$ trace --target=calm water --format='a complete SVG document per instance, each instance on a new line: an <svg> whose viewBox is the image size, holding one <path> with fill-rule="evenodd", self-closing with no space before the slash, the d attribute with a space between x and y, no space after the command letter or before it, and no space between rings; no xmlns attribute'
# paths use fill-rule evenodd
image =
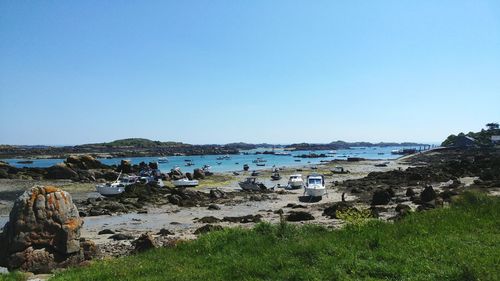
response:
<svg viewBox="0 0 500 281"><path fill-rule="evenodd" d="M383 147L355 148L351 149L337 150L335 154L331 154L332 157L321 158L295 158L294 155L308 154L310 151L293 151L291 156L265 155L264 154L256 155L252 154L250 155L230 155L230 160L216 160L222 155L182 156L172 156L168 157L169 162L165 163L159 164L160 169L165 172L171 171L169 170L178 165L184 171L188 171L207 165L211 165L211 171L215 172L240 171L244 164L248 164L251 170L256 170L269 168L274 165L278 167L289 166L302 166L308 164L319 164L321 160L345 159L348 157L361 157L367 159L396 159L399 155L392 155L390 151L403 148L399 146L391 146L389 147ZM16 167L48 167L64 161L64 159L33 159L33 164L21 164L17 162L27 159L0 159ZM119 164L122 159L126 159L131 160L133 164L137 164L143 161L147 163L157 161L159 157L132 157L128 158L98 159L103 163L108 165ZM259 157L266 160L266 165L262 167L251 162ZM191 160L195 165L189 167L185 166L186 160ZM312 151L317 154L328 154L328 150ZM246 151L254 154L257 151L265 151L265 149ZM296 162L299 159L302 161Z"/></svg>

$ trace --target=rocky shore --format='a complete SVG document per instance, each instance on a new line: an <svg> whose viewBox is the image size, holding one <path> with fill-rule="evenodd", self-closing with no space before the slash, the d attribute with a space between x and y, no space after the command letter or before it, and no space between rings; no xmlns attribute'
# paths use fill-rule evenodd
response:
<svg viewBox="0 0 500 281"><path fill-rule="evenodd" d="M358 162L334 161L313 167L300 168L299 174L317 173L326 174L328 195L319 201L302 196L303 190L285 190L279 186L285 186L287 177L298 172L296 168L285 168L280 171L284 179L276 182L270 180L271 170L263 171L259 177L268 186L274 188L263 192L242 192L236 183L250 174L246 171L219 185L189 189L161 188L151 184L129 186L122 195L112 198L103 198L90 190L73 192L75 205L78 209L78 217L82 219L81 237L95 242L97 258L130 254L150 248L174 245L178 240L194 239L200 234L226 227L250 227L261 221L277 223L283 220L298 224L307 223L324 225L330 228L340 227L352 217L397 220L414 212L444 207L456 196L467 190L474 189L498 196L500 189L500 151L494 148L484 149L440 149L405 157L382 166L376 166L377 162L364 160ZM66 166L75 171L82 168L81 163L72 160L64 162ZM89 158L86 167L97 171L108 168L98 165ZM350 173L332 174L331 169L340 165ZM165 175L174 178L175 174Z"/></svg>

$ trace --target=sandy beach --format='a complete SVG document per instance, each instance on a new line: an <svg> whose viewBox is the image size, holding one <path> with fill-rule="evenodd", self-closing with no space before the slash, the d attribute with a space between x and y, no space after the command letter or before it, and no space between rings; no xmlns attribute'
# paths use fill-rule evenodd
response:
<svg viewBox="0 0 500 281"><path fill-rule="evenodd" d="M173 233L168 239L191 239L196 238L193 231L206 224L197 220L204 217L214 217L220 219L227 217L239 217L249 215L260 215L262 221L271 222L279 222L280 216L277 211L281 209L286 213L291 210L303 210L309 212L316 219L307 223L321 224L330 227L337 227L343 223L339 220L332 220L322 216L323 206L329 203L341 201L343 191L336 188L335 182L361 178L374 171L381 172L398 169L404 169L409 166L398 160L389 161L387 167L375 167L374 164L386 161L370 160L356 162L336 161L319 165L305 165L299 168L280 168L282 179L278 181L273 181L269 178L273 170L267 169L262 171L258 178L268 187L275 187L274 190L258 198L250 193L242 192L230 202L219 205L220 209L216 210L201 206L185 207L169 204L161 206L147 206L147 213L139 213L135 212L100 216L85 217L82 237L91 239L104 249L103 255L120 255L120 245L126 246L130 245L130 240L116 241L109 239L110 234L102 235L97 234L104 229L109 229L116 233L125 233L136 237L145 232L157 233L162 229L166 229ZM2 226L8 219L8 213L13 205L13 201L25 190L35 185L55 185L69 192L75 202L89 198L96 198L101 196L95 191L95 185L91 183L79 183L66 180L39 181L29 180L15 180L1 179L0 184L0 222ZM277 185L286 186L289 175L299 173L305 176L312 173L326 174L328 196L323 197L320 202L303 202L299 200L303 194L303 189L285 190ZM200 185L193 190L208 192L212 189L216 188L225 192L240 192L238 182L249 176L251 172L241 172L239 176L231 173L219 173L200 181ZM217 224L225 227L251 227L255 223L221 222ZM350 173L332 175L329 170L340 165ZM351 202L355 197L348 194L345 199Z"/></svg>

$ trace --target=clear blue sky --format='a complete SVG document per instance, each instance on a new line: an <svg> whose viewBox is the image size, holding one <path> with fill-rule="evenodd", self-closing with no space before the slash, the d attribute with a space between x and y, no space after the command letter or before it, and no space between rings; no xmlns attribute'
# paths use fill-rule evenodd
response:
<svg viewBox="0 0 500 281"><path fill-rule="evenodd" d="M172 140L193 143L224 143L236 141L282 143L300 142L327 142L339 139L351 141L441 141L450 133L480 129L487 122L500 121L500 1L236 1L5 1L0 1L0 144L73 144L108 141L128 137L142 137L158 140Z"/></svg>

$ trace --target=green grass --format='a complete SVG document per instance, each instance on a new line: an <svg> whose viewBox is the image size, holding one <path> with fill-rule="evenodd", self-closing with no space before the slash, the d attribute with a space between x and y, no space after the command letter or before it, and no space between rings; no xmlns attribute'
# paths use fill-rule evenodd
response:
<svg viewBox="0 0 500 281"><path fill-rule="evenodd" d="M413 214L394 224L371 220L363 224L349 224L341 230L329 230L314 225L299 226L283 223L276 225L260 224L251 230L234 228L207 234L194 241L182 243L173 248L163 248L147 252L143 254L110 260L94 262L90 267L73 269L57 273L53 280L279 280L471 280L500 280L500 199L469 193L448 208Z"/></svg>
<svg viewBox="0 0 500 281"><path fill-rule="evenodd" d="M3 281L23 281L27 280L28 276L26 274L19 272L11 272L13 273L5 274L0 274L0 280Z"/></svg>

